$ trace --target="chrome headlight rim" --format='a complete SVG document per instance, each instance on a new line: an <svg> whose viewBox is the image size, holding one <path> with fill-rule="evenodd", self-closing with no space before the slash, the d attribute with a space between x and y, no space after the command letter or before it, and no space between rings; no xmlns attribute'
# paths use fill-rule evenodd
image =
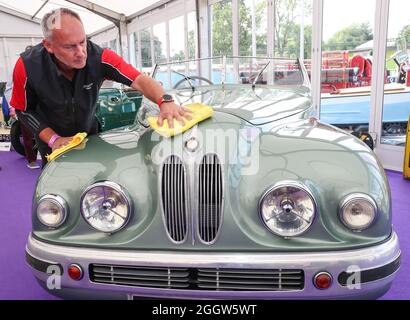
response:
<svg viewBox="0 0 410 320"><path fill-rule="evenodd" d="M54 194L48 194L44 195L38 200L36 208L36 216L40 223L49 228L56 229L62 226L65 222L69 213L69 209L68 205L66 201L62 196ZM62 213L62 217L61 221L57 224L50 224L41 219L39 213L38 214L38 209L42 201L43 202L44 201L47 200L55 204L59 207L60 207Z"/></svg>
<svg viewBox="0 0 410 320"><path fill-rule="evenodd" d="M283 238L292 238L300 236L308 232L314 223L316 219L318 212L318 206L315 198L309 188L300 182L288 180L284 180L274 184L268 188L263 194L259 201L258 209L260 218L264 226L272 233ZM293 187L298 188L305 192L308 195L312 202L314 211L312 219L308 227L301 231L292 235L284 235L271 229L266 223L263 217L262 208L263 203L267 195L271 193L275 189L283 188L284 187Z"/></svg>
<svg viewBox="0 0 410 320"><path fill-rule="evenodd" d="M108 234L114 234L124 229L128 224L130 220L133 213L134 206L131 198L128 192L119 184L112 181L106 180L101 180L103 181L98 181L92 184L84 190L81 196L80 201L80 209L81 215L88 225L89 225L95 230ZM109 187L120 193L125 199L128 213L127 218L121 227L115 230L111 231L107 231L101 230L92 225L89 221L85 216L83 209L83 203L84 199L88 192L97 187Z"/></svg>
<svg viewBox="0 0 410 320"><path fill-rule="evenodd" d="M345 196L340 203L339 208L339 218L345 227L354 232L361 232L369 228L373 225L376 220L378 211L378 207L376 202L372 197L367 194L361 193L352 193ZM360 228L354 227L346 222L344 218L343 219L344 208L352 202L355 201L360 200L358 199L367 201L373 207L374 213L373 219L366 225Z"/></svg>

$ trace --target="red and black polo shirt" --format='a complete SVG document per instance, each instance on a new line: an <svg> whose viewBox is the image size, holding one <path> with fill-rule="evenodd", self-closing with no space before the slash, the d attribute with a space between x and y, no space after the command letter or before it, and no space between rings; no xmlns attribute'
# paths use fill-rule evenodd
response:
<svg viewBox="0 0 410 320"><path fill-rule="evenodd" d="M82 69L76 70L75 75L72 81L68 80L58 69L53 55L49 54L41 43L21 55L15 66L13 77L14 83L12 97L10 105L15 108L19 117L37 136L43 129L50 127L61 136L72 136L79 132L95 133L97 125L95 114L98 93L104 80L112 80L129 86L141 74L134 67L124 61L119 55L108 49L104 49L88 40L87 47L88 56L86 66Z"/></svg>

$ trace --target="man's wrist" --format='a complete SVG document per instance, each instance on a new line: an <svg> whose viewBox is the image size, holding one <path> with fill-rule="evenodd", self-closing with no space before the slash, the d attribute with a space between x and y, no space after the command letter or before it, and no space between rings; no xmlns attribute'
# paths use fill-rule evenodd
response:
<svg viewBox="0 0 410 320"><path fill-rule="evenodd" d="M59 138L61 137L57 134L54 134L50 139L48 142L48 145L51 149L53 146L53 145L58 138Z"/></svg>
<svg viewBox="0 0 410 320"><path fill-rule="evenodd" d="M169 103L174 102L174 100L172 96L168 94L164 94L164 95L160 97L157 101L158 106L161 107L161 105L165 103Z"/></svg>

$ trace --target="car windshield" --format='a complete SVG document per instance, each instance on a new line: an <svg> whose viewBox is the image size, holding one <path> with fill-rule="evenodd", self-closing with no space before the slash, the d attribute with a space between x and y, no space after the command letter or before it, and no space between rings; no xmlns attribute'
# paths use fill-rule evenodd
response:
<svg viewBox="0 0 410 320"><path fill-rule="evenodd" d="M152 73L152 77L160 82L163 86L165 90L178 89L189 89L194 90L201 86L233 84L242 84L252 87L264 85L279 87L309 86L308 79L303 65L299 60L291 59L266 58L256 57L229 57L223 56L219 57L166 63L156 65Z"/></svg>

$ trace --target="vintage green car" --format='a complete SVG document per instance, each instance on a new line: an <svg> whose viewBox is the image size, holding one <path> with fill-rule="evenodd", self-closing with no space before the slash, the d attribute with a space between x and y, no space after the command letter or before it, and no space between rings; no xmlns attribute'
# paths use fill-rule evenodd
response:
<svg viewBox="0 0 410 320"><path fill-rule="evenodd" d="M156 66L152 74L180 104L201 103L214 107L214 116L172 138L163 138L148 126L147 117L159 114L156 106L145 98L133 125L90 137L84 149L70 151L47 165L39 178L33 199L33 227L26 248L27 260L40 284L54 295L71 298L93 298L132 299L140 297L174 298L281 299L377 298L388 290L400 265L400 250L397 235L392 229L391 202L389 186L383 169L372 150L354 136L317 120L311 102L308 77L302 63L296 60L220 57ZM240 75L246 73L255 75L250 83L242 83Z"/></svg>
<svg viewBox="0 0 410 320"><path fill-rule="evenodd" d="M101 132L103 132L111 129L133 124L138 110L141 105L142 97L141 93L135 90L123 90L111 88L102 88L100 91L97 102L97 109L96 116L100 125Z"/></svg>

